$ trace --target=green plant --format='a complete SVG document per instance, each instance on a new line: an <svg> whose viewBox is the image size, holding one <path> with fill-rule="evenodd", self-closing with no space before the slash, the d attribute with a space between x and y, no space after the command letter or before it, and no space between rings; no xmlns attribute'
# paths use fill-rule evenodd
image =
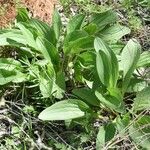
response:
<svg viewBox="0 0 150 150"><path fill-rule="evenodd" d="M9 60L2 58L2 62L4 65L2 73L9 71L4 67L12 61L15 64L12 64L14 66L11 70L11 77L8 72L8 77L5 77L5 83L0 83L2 85L11 81L16 82L14 80L18 74L22 76L22 81L19 82L33 80L40 83L41 79L50 89L51 86L52 93L56 90L60 91L59 86L64 90L65 88L64 82L65 82L64 78L59 79L60 74L67 74L67 80L75 80L71 78L71 72L76 66L79 58L85 56L81 54L85 54L92 55L94 47L93 46L94 37L98 35L104 40L113 44L117 42L121 37L130 32L129 29L118 24L110 24L116 22L117 18L116 14L112 11L108 11L104 13L98 14L93 14L93 15L88 22L86 20L84 23L85 15L80 14L73 17L68 24L67 29L65 36L63 46L62 42L58 42L60 34L61 28L61 23L59 15L55 10L54 16L53 23L51 27L46 24L42 22L28 17L27 13L24 9L20 9L17 19L16 28L12 29L1 30L0 38L1 40L0 46L8 45L20 48L19 49L18 52L21 62L13 59ZM108 38L110 33L113 37L113 35L117 34L117 38L112 39ZM60 82L59 80L62 80L58 87L56 82ZM59 53L62 52L62 46L63 48L63 52L60 57ZM52 81L47 81L48 77ZM104 28L109 25L109 28ZM46 95L42 92L43 96ZM48 97L52 94L50 94L46 97ZM78 72L79 70L74 69ZM10 63L10 68L12 67Z"/></svg>
<svg viewBox="0 0 150 150"><path fill-rule="evenodd" d="M55 103L43 111L39 115L40 120L65 120L69 127L77 124L84 125L87 132L90 131L89 125L92 120L99 119L102 112L106 112L110 113L110 119L108 124L100 127L97 139L97 149L108 148L112 146L117 134L125 134L131 132L135 133L139 137L143 135L143 132L148 135L147 128L141 128L145 131L139 133L136 129L140 128L149 123L149 117L146 115L132 123L128 130L125 130L136 116L142 111L149 108L149 93L147 92L149 89L148 84L136 70L144 66L149 66L150 60L143 62L143 59L149 55L149 53L140 55L141 51L141 48L138 42L134 39L129 40L126 46L120 39L125 35L130 33L130 29L117 23L117 15L111 10L98 14L93 13L90 17L82 14L78 14L71 19L68 24L64 34L62 30L60 17L57 11L54 13L52 26L50 26L38 20L34 19L28 17L26 10L22 9L18 14L15 27L12 29L0 30L0 45L3 46L8 45L12 47L17 47L18 59L10 58L0 58L0 85L15 83L31 83L31 85L36 87L39 92L40 91L42 99L51 99L51 104ZM125 96L129 90L130 86L138 86L138 82L144 82L146 86L142 87L143 91L138 91L130 89L130 92L139 92L134 101L132 109L126 106L127 102L124 100ZM145 144L141 143L140 146L148 149L149 143L149 136ZM134 142L138 144L139 140L134 135L130 135ZM135 80L134 84L132 84L132 80ZM68 99L67 94L71 94Z"/></svg>

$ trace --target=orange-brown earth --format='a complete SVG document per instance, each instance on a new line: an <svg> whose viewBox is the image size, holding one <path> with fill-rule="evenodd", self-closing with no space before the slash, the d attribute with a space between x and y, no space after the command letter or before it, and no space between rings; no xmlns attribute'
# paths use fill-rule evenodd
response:
<svg viewBox="0 0 150 150"><path fill-rule="evenodd" d="M32 16L48 23L50 23L52 19L52 16L53 12L56 2L56 0L20 0L20 5L16 4L15 0L0 0L0 27L5 27L9 25L15 18L16 16L16 10L17 6L25 6L29 11L32 15Z"/></svg>

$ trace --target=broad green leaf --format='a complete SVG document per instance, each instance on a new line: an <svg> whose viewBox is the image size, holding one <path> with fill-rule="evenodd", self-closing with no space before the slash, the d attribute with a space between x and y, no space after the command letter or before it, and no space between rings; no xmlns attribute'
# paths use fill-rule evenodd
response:
<svg viewBox="0 0 150 150"><path fill-rule="evenodd" d="M18 8L17 12L18 12L17 16L16 17L17 22L25 22L29 21L28 11L24 8Z"/></svg>
<svg viewBox="0 0 150 150"><path fill-rule="evenodd" d="M52 96L54 86L55 82L55 72L52 65L50 64L48 64L45 69L43 66L41 73L40 71L39 74L39 78L38 76L39 80L39 85L41 93L43 97L43 98L47 98L51 96Z"/></svg>
<svg viewBox="0 0 150 150"><path fill-rule="evenodd" d="M0 85L3 85L8 83L12 81L16 78L16 72L14 71L9 71L2 69L0 69Z"/></svg>
<svg viewBox="0 0 150 150"><path fill-rule="evenodd" d="M96 24L92 24L92 23L84 27L84 29L88 34L92 35L96 33L97 29L97 25Z"/></svg>
<svg viewBox="0 0 150 150"><path fill-rule="evenodd" d="M78 30L76 31L75 31L67 35L64 41L64 53L70 55L70 53L74 54L79 53L84 50L93 49L93 45L94 37L88 35L88 33L84 31L80 31Z"/></svg>
<svg viewBox="0 0 150 150"><path fill-rule="evenodd" d="M67 99L69 100L65 100L58 102L47 108L43 111L40 113L39 118L39 119L44 120L66 120L73 119L77 118L82 117L86 114L85 113L89 108L85 103L80 100L72 99Z"/></svg>
<svg viewBox="0 0 150 150"><path fill-rule="evenodd" d="M93 51L89 51L87 52L86 50L86 52L79 54L77 59L79 62L81 67L87 69L85 68L89 68L94 67L95 63L95 57L96 57L94 52Z"/></svg>
<svg viewBox="0 0 150 150"><path fill-rule="evenodd" d="M55 8L54 14L53 12L52 26L54 30L56 37L57 41L59 38L62 25L60 16L57 10Z"/></svg>
<svg viewBox="0 0 150 150"><path fill-rule="evenodd" d="M138 146L140 146L148 150L150 147L150 116L146 115L141 117L138 120L132 124L129 129L129 135L133 140L136 144Z"/></svg>
<svg viewBox="0 0 150 150"><path fill-rule="evenodd" d="M50 62L51 62L58 67L59 63L59 55L57 50L54 46L53 44L52 44L47 40L41 37L39 37L36 39L36 43L38 47L38 48L43 55L45 59L46 59Z"/></svg>
<svg viewBox="0 0 150 150"><path fill-rule="evenodd" d="M68 45L67 50L68 48L67 52L67 53L72 54L77 54L81 52L87 50L85 51L93 49L93 45L94 37L90 36L88 36L86 37L81 38L69 43L69 47ZM70 51L70 53L68 51L69 49Z"/></svg>
<svg viewBox="0 0 150 150"><path fill-rule="evenodd" d="M21 63L18 61L12 58L0 58L0 69L4 69L10 71L14 70L15 69L21 69Z"/></svg>
<svg viewBox="0 0 150 150"><path fill-rule="evenodd" d="M56 76L56 83L59 87L65 91L66 90L65 77L65 73L60 71L59 71Z"/></svg>
<svg viewBox="0 0 150 150"><path fill-rule="evenodd" d="M68 36L67 34L64 40L64 48L67 47L69 42L72 42L80 38L82 38L88 36L88 33L85 31L83 31L77 30L73 32L68 34Z"/></svg>
<svg viewBox="0 0 150 150"><path fill-rule="evenodd" d="M123 98L122 93L121 95L120 89L116 88L107 88L107 89L109 93L109 95L116 97L118 99L122 100Z"/></svg>
<svg viewBox="0 0 150 150"><path fill-rule="evenodd" d="M78 88L80 89L75 89L72 91L73 93L74 94L80 98L84 100L83 101L94 106L99 106L99 104L100 106L99 101L92 90L87 88Z"/></svg>
<svg viewBox="0 0 150 150"><path fill-rule="evenodd" d="M120 55L121 50L123 49L125 45L123 44L125 43L119 42L115 43L113 43L109 44L109 46L116 55Z"/></svg>
<svg viewBox="0 0 150 150"><path fill-rule="evenodd" d="M121 54L121 64L123 71L123 79L122 92L124 93L126 90L130 81L132 73L133 73L136 67L138 61L140 57L141 46L139 44L135 39L131 39L124 48Z"/></svg>
<svg viewBox="0 0 150 150"><path fill-rule="evenodd" d="M72 43L75 42L77 40L88 36L88 33L84 31L76 30L78 31L75 31L67 35L64 40L64 46L63 44L64 49L63 47L64 51L64 53L69 53L71 51L69 46L71 42Z"/></svg>
<svg viewBox="0 0 150 150"><path fill-rule="evenodd" d="M16 71L16 78L11 82L16 83L22 83L26 81L27 81L27 74L23 73L19 71Z"/></svg>
<svg viewBox="0 0 150 150"><path fill-rule="evenodd" d="M100 33L100 37L105 41L109 42L110 43L115 43L125 35L130 33L130 29L124 26L118 25L120 24L117 24L113 25L109 27L104 28Z"/></svg>
<svg viewBox="0 0 150 150"><path fill-rule="evenodd" d="M22 45L27 45L27 42L25 38L22 34L20 30L16 29L13 29L9 30L1 30L0 35L0 46L3 46L8 45L20 47Z"/></svg>
<svg viewBox="0 0 150 150"><path fill-rule="evenodd" d="M97 98L98 98L101 103L102 103L110 109L111 109L120 113L125 113L125 106L122 99L119 99L114 96L109 95L103 96L100 92L96 91L95 90L95 94Z"/></svg>
<svg viewBox="0 0 150 150"><path fill-rule="evenodd" d="M101 93L105 93L106 91L106 87L104 87L104 85L100 82L99 81L99 77L95 68L94 67L95 72L94 73L94 77L92 81L92 85L89 87L92 88L94 90L101 89Z"/></svg>
<svg viewBox="0 0 150 150"><path fill-rule="evenodd" d="M117 83L119 71L118 66L118 62L116 57L114 53L107 45L104 41L97 37L97 39L96 37L94 43L94 47L97 53L98 51L100 54L96 53L98 54L97 57L96 61L97 65L97 69L99 76L102 79L100 79L103 84L108 87L115 87ZM102 69L99 68L103 67L102 68Z"/></svg>
<svg viewBox="0 0 150 150"><path fill-rule="evenodd" d="M150 67L150 51L147 51L143 52L140 56L139 60L137 64L137 67Z"/></svg>
<svg viewBox="0 0 150 150"><path fill-rule="evenodd" d="M126 91L128 93L132 93L141 91L146 87L148 86L147 81L143 80L145 79L139 79L134 77L132 78L131 79L129 85Z"/></svg>
<svg viewBox="0 0 150 150"><path fill-rule="evenodd" d="M102 13L94 14L92 15L90 23L95 24L99 27L98 28L99 31L103 29L104 27L105 29L105 26L115 22L117 21L117 16L115 12L111 10L109 10L107 11Z"/></svg>
<svg viewBox="0 0 150 150"><path fill-rule="evenodd" d="M84 83L85 82L87 86L91 89L93 88L93 81L95 77L94 75L97 74L95 67L90 67L92 68L86 69L84 70L82 74L82 82ZM100 82L97 83L100 85ZM99 81L99 77L98 80L96 81Z"/></svg>
<svg viewBox="0 0 150 150"><path fill-rule="evenodd" d="M134 99L133 108L134 111L139 111L143 110L150 109L150 87L148 87L144 89L138 93L137 94L136 98Z"/></svg>
<svg viewBox="0 0 150 150"><path fill-rule="evenodd" d="M109 81L110 86L115 87L117 82L118 78L119 71L117 70L119 70L118 63L117 59L114 53L107 45L104 41L97 37L96 39L95 37L94 45L95 49L97 52L101 50L102 51L107 55L107 59L109 66L106 66L110 68L110 73L111 71Z"/></svg>
<svg viewBox="0 0 150 150"><path fill-rule="evenodd" d="M79 15L76 15L73 17L72 18L69 22L67 26L67 34L68 34L76 30L80 29L82 24L85 17L85 15L81 14L77 14Z"/></svg>
<svg viewBox="0 0 150 150"><path fill-rule="evenodd" d="M135 39L130 39L132 40L129 40L127 44L124 48L121 55L121 59L123 68L123 73L124 71L123 77L125 77L128 73L130 69L130 68L134 68L132 66L134 65L134 67L137 62L137 58L138 60L140 55L140 50L141 48L139 44ZM134 63L133 62L136 60L136 62Z"/></svg>
<svg viewBox="0 0 150 150"><path fill-rule="evenodd" d="M122 116L118 116L115 120L115 124L117 128L117 129L119 132L120 135L121 133L122 137L125 133L128 125L129 125L131 117L130 117L129 113L126 114L121 117Z"/></svg>
<svg viewBox="0 0 150 150"><path fill-rule="evenodd" d="M109 57L110 57L110 50L107 45L101 38L97 37L96 37L94 41L94 47L97 53L98 52L101 50Z"/></svg>
<svg viewBox="0 0 150 150"><path fill-rule="evenodd" d="M54 97L58 99L62 99L64 97L64 93L65 93L64 89L61 88L59 84L58 85L56 80L55 83L53 86L52 93Z"/></svg>
<svg viewBox="0 0 150 150"><path fill-rule="evenodd" d="M29 29L28 25L24 23L17 23L17 27L19 28L23 35L26 39L28 45L33 48L36 49L37 49L37 44L36 46L35 38L33 34Z"/></svg>
<svg viewBox="0 0 150 150"><path fill-rule="evenodd" d="M112 68L111 75L111 79L110 84L114 89L116 87L119 74L119 66L117 58L113 51L111 49L110 53L111 57L111 63L112 67L111 70Z"/></svg>
<svg viewBox="0 0 150 150"><path fill-rule="evenodd" d="M24 81L26 77L23 73L15 71L9 71L4 69L0 69L0 85L3 85L14 81L15 82L23 82Z"/></svg>
<svg viewBox="0 0 150 150"><path fill-rule="evenodd" d="M48 77L44 78L47 80L44 82L47 82L48 88L45 88L45 92L47 90L46 94L47 93L48 93L47 96L49 93L49 98L52 94L53 96L54 97L58 99L62 99L63 98L66 86L65 83L65 77L63 73L61 72L57 72L57 73L56 75L54 71L50 66L48 70L49 73L47 74L49 74ZM42 88L41 86L41 90L42 92ZM52 88L51 86L52 84Z"/></svg>
<svg viewBox="0 0 150 150"><path fill-rule="evenodd" d="M107 48L105 44L101 39L97 37L96 39L95 37L94 43L94 47L96 51L96 65L97 71L99 78L102 83L103 84L107 87L111 86L110 85L111 67L111 58L109 49Z"/></svg>
<svg viewBox="0 0 150 150"><path fill-rule="evenodd" d="M115 127L113 123L109 123L111 124L105 125L100 127L99 130L96 141L96 150L100 150L105 149L105 147L108 143L109 141L113 139L116 133L116 131Z"/></svg>
<svg viewBox="0 0 150 150"><path fill-rule="evenodd" d="M56 38L54 30L47 24L41 21L36 19L32 19L30 22L31 25L35 28L36 28L36 31L38 35L43 37L44 38L45 38L51 43L54 45L56 45Z"/></svg>
<svg viewBox="0 0 150 150"><path fill-rule="evenodd" d="M93 73L92 69L93 69L95 73L95 54L92 49L90 52L90 50L88 51L86 51L79 54L78 55L76 58L76 61L74 65L75 74L74 75L76 80L80 82L86 82L87 85L89 85L87 80L93 81Z"/></svg>
<svg viewBox="0 0 150 150"><path fill-rule="evenodd" d="M54 82L52 77L47 77L47 76L43 74L43 76L41 73L39 80L39 85L41 93L44 99L45 98L49 98L52 94L52 90Z"/></svg>
<svg viewBox="0 0 150 150"><path fill-rule="evenodd" d="M63 85L65 81L61 81L65 79L63 74L60 75L60 72L56 72L55 74L55 71L52 66L52 64L47 65L47 69L46 67L49 76L49 80L53 81L52 95L56 98L58 99L62 99L63 98L65 89L63 89L65 85ZM59 71L61 71L57 69L59 68L55 68ZM58 75L60 76L62 77L58 77Z"/></svg>
<svg viewBox="0 0 150 150"><path fill-rule="evenodd" d="M99 51L98 53L97 51L96 58L96 67L99 78L102 83L103 84L107 87L109 87L110 83L109 81L110 81L111 70L110 69L110 62L107 56L103 51Z"/></svg>

